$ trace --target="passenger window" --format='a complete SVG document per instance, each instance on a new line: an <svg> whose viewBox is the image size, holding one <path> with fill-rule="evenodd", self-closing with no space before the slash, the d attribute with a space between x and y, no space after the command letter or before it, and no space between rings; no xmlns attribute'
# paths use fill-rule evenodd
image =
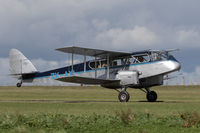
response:
<svg viewBox="0 0 200 133"><path fill-rule="evenodd" d="M96 61L96 68L103 68L107 67L107 60L103 60L99 61ZM89 67L93 69L95 69L95 61L91 61L89 64ZM114 61L110 63L110 67L115 66L119 65L118 64L117 60Z"/></svg>
<svg viewBox="0 0 200 133"><path fill-rule="evenodd" d="M107 61L105 60L103 61L101 61L102 67L102 68L107 67Z"/></svg>
<svg viewBox="0 0 200 133"><path fill-rule="evenodd" d="M90 62L89 66L92 68L95 68L95 62Z"/></svg>
<svg viewBox="0 0 200 133"><path fill-rule="evenodd" d="M89 63L90 68L95 69L95 61L93 61ZM101 68L101 62L100 61L96 61L96 68Z"/></svg>
<svg viewBox="0 0 200 133"><path fill-rule="evenodd" d="M117 61L113 61L112 64L112 66L117 66Z"/></svg>

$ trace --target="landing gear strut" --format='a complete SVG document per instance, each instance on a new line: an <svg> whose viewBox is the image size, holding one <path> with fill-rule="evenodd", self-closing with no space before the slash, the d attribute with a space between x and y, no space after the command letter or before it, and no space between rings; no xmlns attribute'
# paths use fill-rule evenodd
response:
<svg viewBox="0 0 200 133"><path fill-rule="evenodd" d="M127 93L126 88L122 88L122 89L121 93L120 91L118 97L120 102L128 102L130 98L130 96L128 92Z"/></svg>
<svg viewBox="0 0 200 133"><path fill-rule="evenodd" d="M150 102L155 102L157 99L157 93L155 91L151 91L149 88L145 88L146 90L146 97L149 103Z"/></svg>

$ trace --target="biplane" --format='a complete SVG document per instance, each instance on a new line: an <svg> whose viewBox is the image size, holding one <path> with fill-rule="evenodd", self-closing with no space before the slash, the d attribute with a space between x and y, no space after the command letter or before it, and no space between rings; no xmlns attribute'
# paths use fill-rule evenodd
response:
<svg viewBox="0 0 200 133"><path fill-rule="evenodd" d="M164 76L170 73L180 70L181 66L174 56L170 54L173 50L148 50L133 52L123 52L95 49L72 46L70 47L59 48L55 50L71 54L71 65L65 67L43 72L39 72L34 66L19 50L15 49L11 49L9 55L9 59L11 75L12 75L18 78L17 87L21 87L22 83L29 83L35 80L39 80L43 78L48 78L64 82L92 85L99 85L106 88L117 90L119 93L118 98L120 102L128 102L130 97L129 93L127 92L127 88L132 88L139 89L145 92L146 94L147 101L151 102L155 102L157 99L157 92L150 90L150 87L155 86L163 85ZM74 64L74 55L81 55L84 57L82 63ZM87 60L87 56L94 58L91 60Z"/></svg>

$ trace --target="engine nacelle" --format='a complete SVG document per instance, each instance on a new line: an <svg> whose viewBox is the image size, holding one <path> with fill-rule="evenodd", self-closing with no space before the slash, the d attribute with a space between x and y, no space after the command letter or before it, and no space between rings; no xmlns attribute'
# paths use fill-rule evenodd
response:
<svg viewBox="0 0 200 133"><path fill-rule="evenodd" d="M130 71L124 70L126 71L119 71L117 75L116 74L116 79L120 80L120 85L123 86L134 85L138 85L139 83L139 72L137 71Z"/></svg>

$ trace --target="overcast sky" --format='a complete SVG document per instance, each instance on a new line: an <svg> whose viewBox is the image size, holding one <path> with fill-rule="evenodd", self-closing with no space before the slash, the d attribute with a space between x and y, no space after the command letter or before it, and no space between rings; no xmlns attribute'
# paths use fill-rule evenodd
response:
<svg viewBox="0 0 200 133"><path fill-rule="evenodd" d="M0 0L0 64L1 80L0 85L15 81L8 77L9 72L8 61L8 53L11 48L17 48L32 61L38 70L44 70L65 65L68 59L68 56L62 53L55 51L54 49L66 46L79 46L131 52L134 51L148 49L159 49L157 50L179 48L180 51L173 53L182 64L182 72L187 78L200 83L200 30L200 0Z"/></svg>

